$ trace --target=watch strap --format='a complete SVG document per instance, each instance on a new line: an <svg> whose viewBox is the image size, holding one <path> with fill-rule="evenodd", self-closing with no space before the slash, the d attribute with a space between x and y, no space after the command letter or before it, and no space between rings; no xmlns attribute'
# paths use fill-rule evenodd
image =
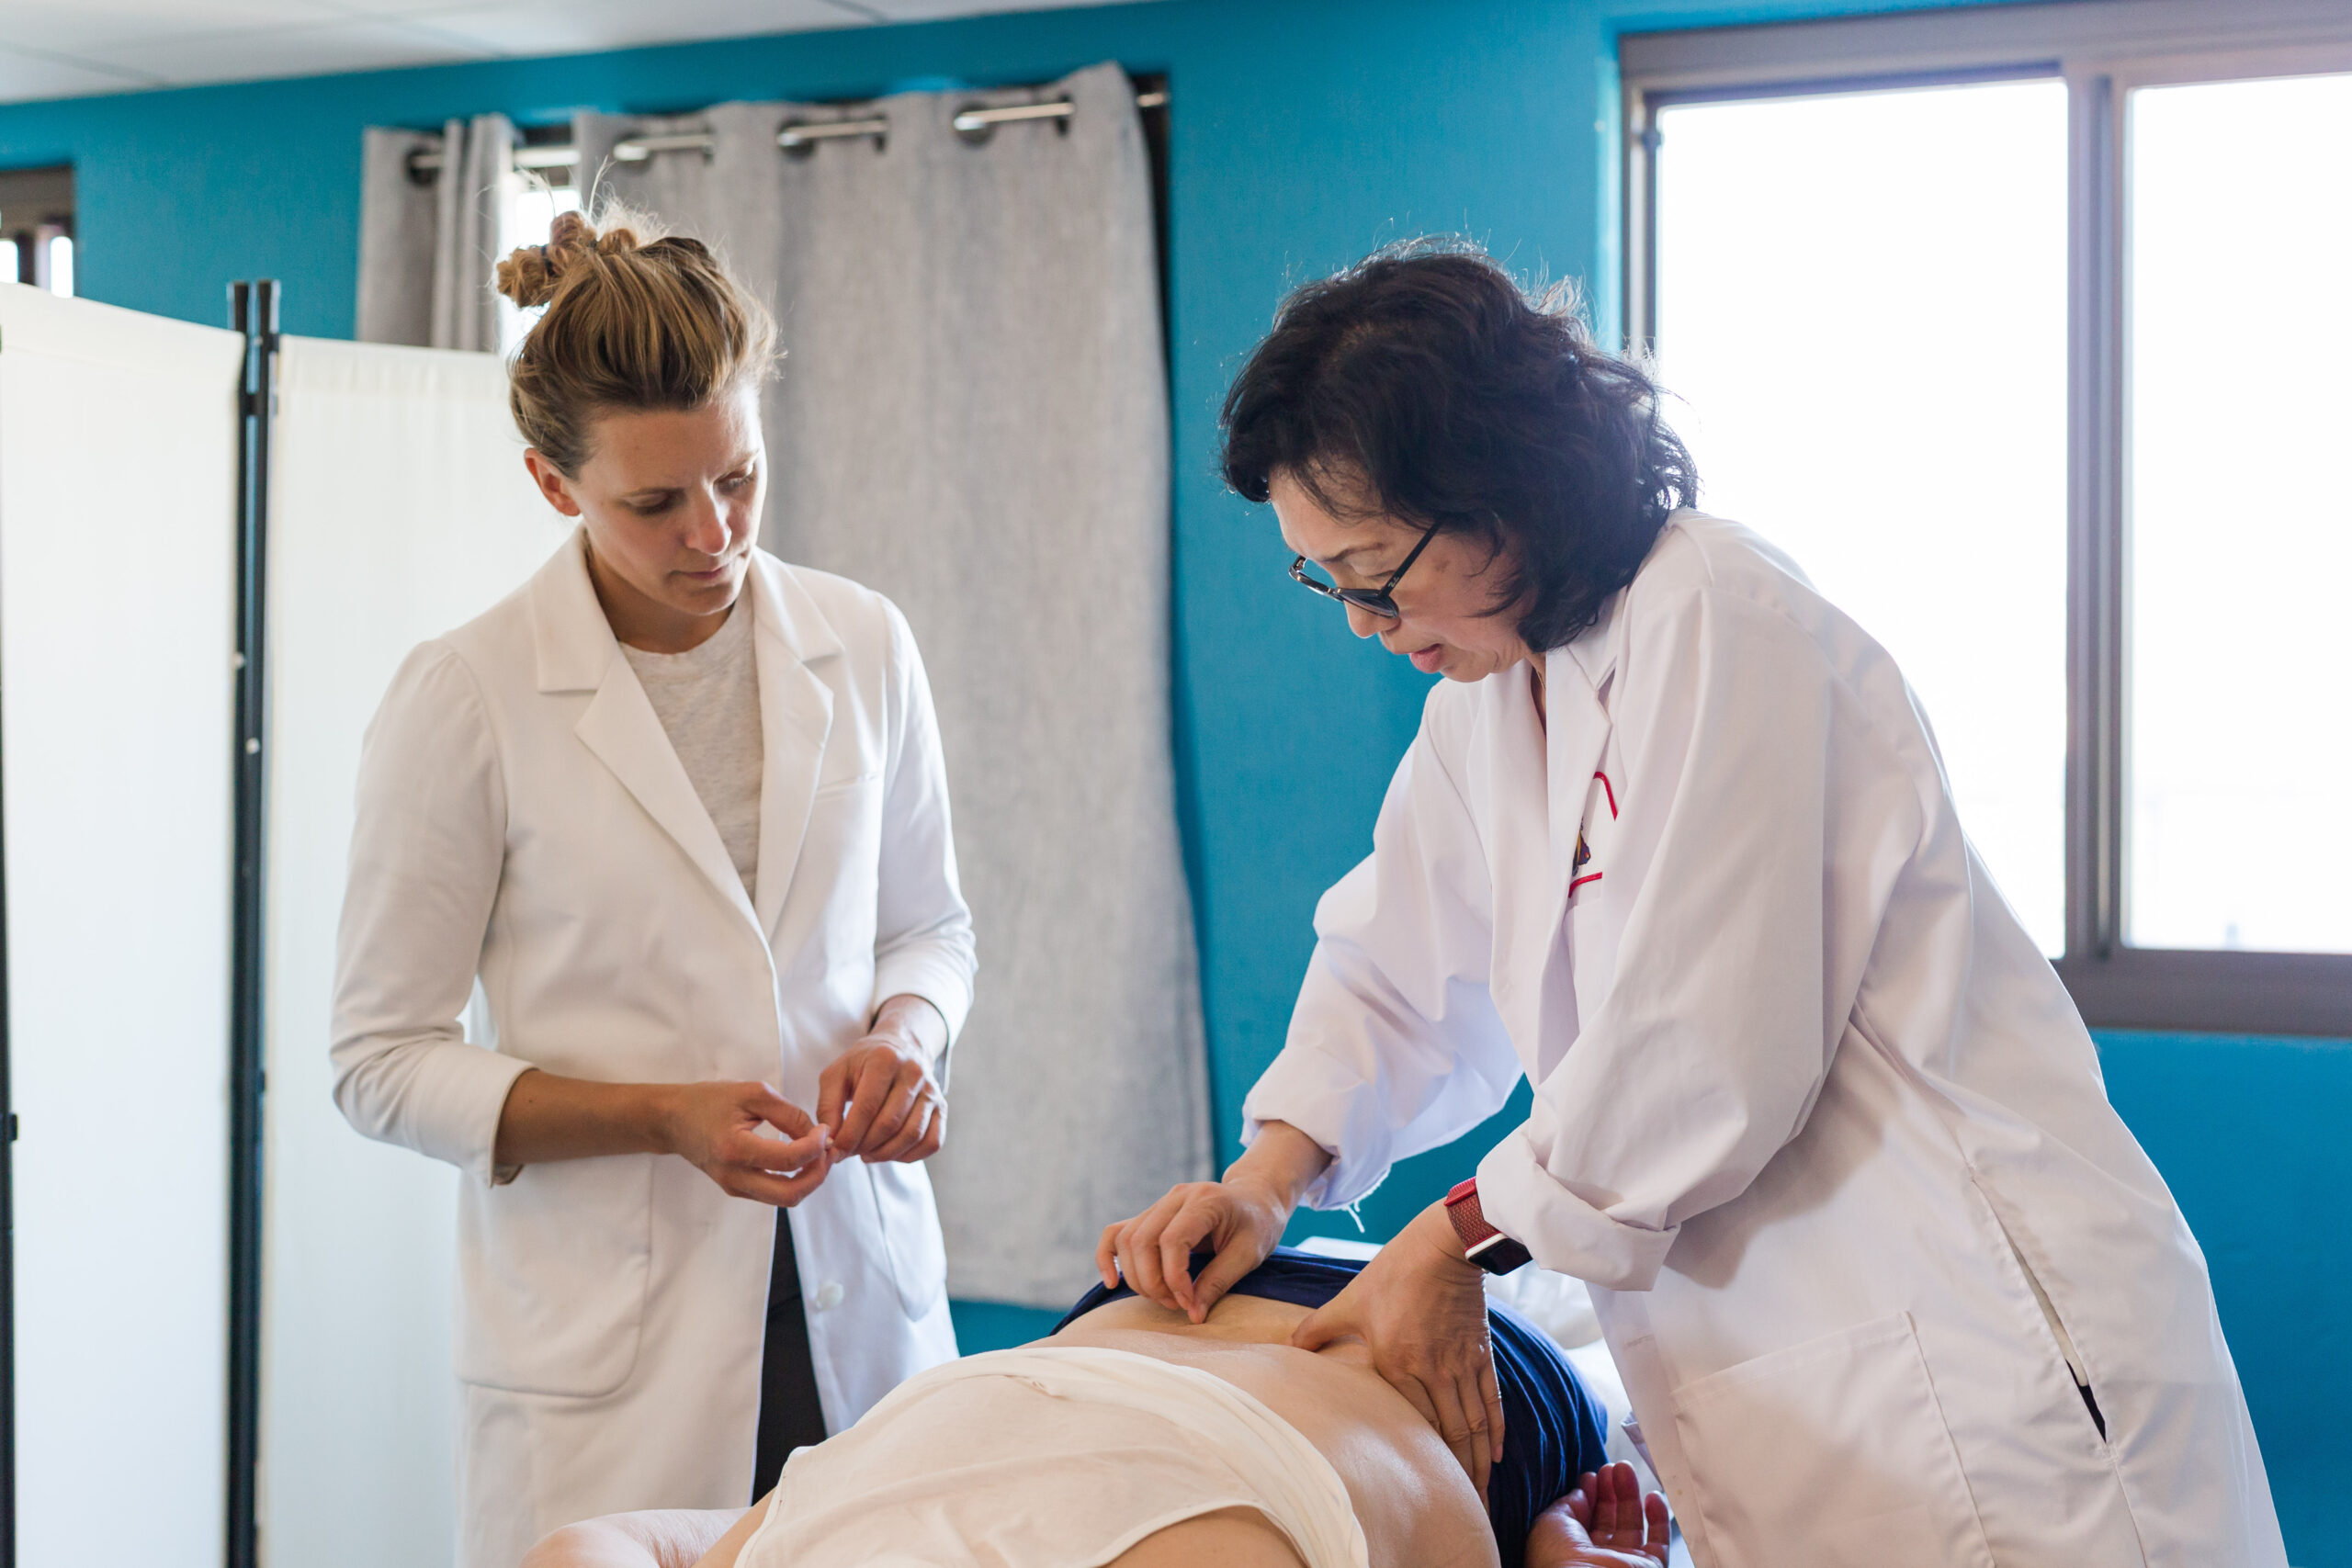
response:
<svg viewBox="0 0 2352 1568"><path fill-rule="evenodd" d="M1444 1201L1449 1220L1464 1246L1467 1260L1487 1272L1499 1275L1510 1272L1531 1261L1531 1255L1523 1245L1503 1234L1485 1219L1477 1193L1475 1176L1453 1188Z"/></svg>
<svg viewBox="0 0 2352 1568"><path fill-rule="evenodd" d="M1499 1233L1484 1217L1477 1192L1476 1176L1453 1186L1444 1200L1449 1221L1466 1249Z"/></svg>

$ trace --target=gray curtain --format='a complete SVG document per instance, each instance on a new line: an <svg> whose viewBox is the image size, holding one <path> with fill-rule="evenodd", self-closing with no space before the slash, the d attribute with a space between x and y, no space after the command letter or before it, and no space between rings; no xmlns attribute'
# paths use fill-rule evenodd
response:
<svg viewBox="0 0 2352 1568"><path fill-rule="evenodd" d="M602 169L602 189L711 244L774 301L788 355L767 404L772 486L764 541L785 558L842 573L888 593L905 610L925 655L947 753L960 863L980 943L978 1002L955 1055L948 1148L934 1163L956 1295L1064 1305L1089 1279L1099 1228L1210 1170L1208 1090L1190 904L1175 821L1170 721L1169 429L1149 169L1130 83L1108 64L1030 93L903 94L854 112L781 103L725 105L696 116L656 120L583 116L574 127L583 176ZM971 141L950 125L959 108L1069 96L1069 120L1009 124ZM888 135L781 152L781 123L882 115ZM713 151L606 164L613 143L631 133L708 129Z"/></svg>
<svg viewBox="0 0 2352 1568"><path fill-rule="evenodd" d="M364 134L362 223L356 334L361 341L494 352L501 344L494 274L501 239L501 220L517 180L512 161L516 131L504 115L491 114L447 121L441 135L371 127ZM425 149L444 153L438 172L422 180L411 174L410 156Z"/></svg>

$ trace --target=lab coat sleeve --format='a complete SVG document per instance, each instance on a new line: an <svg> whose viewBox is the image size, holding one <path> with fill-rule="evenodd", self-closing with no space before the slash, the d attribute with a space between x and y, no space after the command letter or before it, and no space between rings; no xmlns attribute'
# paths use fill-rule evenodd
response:
<svg viewBox="0 0 2352 1568"><path fill-rule="evenodd" d="M1850 1010L1856 964L1827 952L1826 886L1842 875L1832 781L1838 682L1816 642L1778 610L1702 585L1647 610L1627 641L1612 715L1625 775L1602 880L1580 891L1568 914L1572 947L1582 920L1623 920L1614 964L1594 996L1581 975L1582 1029L1536 1092L1530 1121L1491 1150L1477 1170L1483 1213L1546 1268L1624 1292L1651 1287L1683 1221L1737 1196L1805 1123Z"/></svg>
<svg viewBox="0 0 2352 1568"><path fill-rule="evenodd" d="M969 910L960 893L943 750L923 663L910 631L896 606L886 605L890 642L890 732L887 750L876 947L875 1007L895 995L917 995L934 1004L947 1023L950 1041L959 1032L970 1006L977 955Z"/></svg>
<svg viewBox="0 0 2352 1568"><path fill-rule="evenodd" d="M482 697L469 669L447 646L428 642L412 653L396 675L363 743L352 848L339 935L331 1053L336 1104L357 1132L452 1163L487 1182L493 1180L492 1148L507 1093L530 1063L467 1042L459 1020L469 1003L503 866L506 807L502 775Z"/></svg>
<svg viewBox="0 0 2352 1568"><path fill-rule="evenodd" d="M1314 918L1317 938L1283 1049L1245 1100L1245 1144L1268 1122L1280 1120L1306 1133L1335 1157L1304 1196L1316 1208L1345 1207L1373 1191L1396 1160L1450 1142L1501 1108L1522 1072L1487 991L1492 922L1489 874L1474 822L1431 728L1444 721L1442 688L1433 694L1420 730L1393 778L1375 824L1373 852L1323 896Z"/></svg>

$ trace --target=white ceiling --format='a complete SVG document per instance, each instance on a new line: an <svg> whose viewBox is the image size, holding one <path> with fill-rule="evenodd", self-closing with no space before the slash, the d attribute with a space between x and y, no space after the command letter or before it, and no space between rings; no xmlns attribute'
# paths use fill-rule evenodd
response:
<svg viewBox="0 0 2352 1568"><path fill-rule="evenodd" d="M674 41L864 26L1087 4L1103 0L0 0L0 102L142 90L160 87L595 51Z"/></svg>

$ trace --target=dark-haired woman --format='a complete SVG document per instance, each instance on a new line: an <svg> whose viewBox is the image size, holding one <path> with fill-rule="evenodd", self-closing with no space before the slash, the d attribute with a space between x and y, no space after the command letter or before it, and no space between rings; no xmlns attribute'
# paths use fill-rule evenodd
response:
<svg viewBox="0 0 2352 1568"><path fill-rule="evenodd" d="M1220 1183L1191 1184L1103 1234L1100 1262L1149 1298L1198 1314L1274 1245L1296 1204L1352 1204L1401 1157L1447 1143L1497 1111L1523 1075L1535 1088L1531 1117L1296 1333L1303 1348L1353 1335L1478 1476L1507 1442L1484 1339L1481 1273L1526 1260L1588 1280L1649 1454L1702 1566L2284 1564L2278 1526L2200 1253L2162 1181L2106 1100L2095 1049L2068 996L1964 839L1928 724L1889 656L1757 535L1690 510L1692 469L1642 371L1597 349L1560 302L1532 302L1484 255L1429 245L1383 255L1294 295L1227 395L1225 468L1239 493L1272 506L1299 581L1335 602L1354 633L1442 676L1381 808L1369 857L1327 894L1286 1045L1247 1099L1246 1152Z"/></svg>

